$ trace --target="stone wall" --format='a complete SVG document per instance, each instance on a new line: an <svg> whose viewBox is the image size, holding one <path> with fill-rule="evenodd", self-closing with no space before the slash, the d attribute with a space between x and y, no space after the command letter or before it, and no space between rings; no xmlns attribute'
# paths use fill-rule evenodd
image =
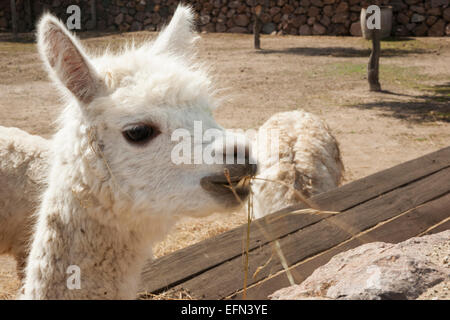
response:
<svg viewBox="0 0 450 320"><path fill-rule="evenodd" d="M274 33L298 35L360 35L359 17L361 8L372 4L393 6L394 12L393 36L450 36L450 0L311 0L187 0L197 12L197 22L200 31L217 32L251 33L253 24L253 9L255 5L269 3L261 16L263 23L263 33ZM97 21L96 30L118 31L159 30L172 15L179 0L96 0ZM89 0L31 0L31 20L27 18L24 4L26 0L16 0L19 19L18 24L19 32L32 31L36 18L45 10L49 10L65 20L70 16L66 12L67 7L74 4L79 5L82 11L82 30L92 29ZM10 1L0 0L0 31L11 31Z"/></svg>

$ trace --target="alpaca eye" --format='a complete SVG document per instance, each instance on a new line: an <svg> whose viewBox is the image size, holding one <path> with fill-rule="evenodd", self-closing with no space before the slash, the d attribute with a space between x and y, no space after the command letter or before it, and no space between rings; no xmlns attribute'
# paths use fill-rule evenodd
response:
<svg viewBox="0 0 450 320"><path fill-rule="evenodd" d="M150 126L146 125L136 125L124 131L123 132L124 137L130 142L136 144L142 144L148 141L157 135L157 130Z"/></svg>

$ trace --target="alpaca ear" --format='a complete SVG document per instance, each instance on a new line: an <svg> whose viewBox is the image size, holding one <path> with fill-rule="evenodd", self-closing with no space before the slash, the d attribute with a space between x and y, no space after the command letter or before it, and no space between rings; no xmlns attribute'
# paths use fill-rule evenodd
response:
<svg viewBox="0 0 450 320"><path fill-rule="evenodd" d="M80 102L87 104L91 102L93 98L97 93L101 84L101 80L92 66L78 41L65 27L59 20L50 14L45 14L39 23L37 29L38 47L40 54L48 69L49 73L55 82L63 84Z"/></svg>
<svg viewBox="0 0 450 320"><path fill-rule="evenodd" d="M193 44L198 38L194 30L194 13L191 7L179 4L169 24L161 32L154 43L152 49L158 52L172 52L177 54L184 55L188 52L193 49Z"/></svg>

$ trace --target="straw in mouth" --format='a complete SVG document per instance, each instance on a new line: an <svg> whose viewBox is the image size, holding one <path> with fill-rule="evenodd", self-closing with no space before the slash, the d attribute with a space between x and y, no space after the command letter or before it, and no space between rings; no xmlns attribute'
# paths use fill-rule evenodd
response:
<svg viewBox="0 0 450 320"><path fill-rule="evenodd" d="M230 176L225 174L216 175L208 176L201 179L201 186L206 190L218 193L229 192L236 192L240 196L246 197L248 195L250 188L250 178L247 176Z"/></svg>

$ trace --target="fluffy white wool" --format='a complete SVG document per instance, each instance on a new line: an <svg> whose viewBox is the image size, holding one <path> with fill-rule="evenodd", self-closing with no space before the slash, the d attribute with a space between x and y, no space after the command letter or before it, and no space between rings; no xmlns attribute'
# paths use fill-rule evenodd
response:
<svg viewBox="0 0 450 320"><path fill-rule="evenodd" d="M33 161L26 161L32 175L45 176L47 188L42 197L27 267L22 299L58 298L98 299L109 298L134 298L142 265L149 255L149 246L163 238L179 215L193 215L200 216L227 209L227 205L203 190L199 182L202 177L223 172L223 165L196 165L176 166L170 161L171 151L176 143L170 139L172 131L182 127L192 132L194 119L202 121L204 130L213 128L224 131L212 118L211 109L215 107L214 91L206 73L191 59L196 36L192 31L193 14L189 8L180 5L169 25L159 36L155 42L129 48L118 54L106 53L92 58L85 52L77 39L66 30L62 23L50 15L44 15L38 26L39 51L55 86L64 95L66 107L60 118L60 127L49 145L51 163L48 176L35 167L45 168L45 164L33 165ZM281 170L273 172L274 165L268 161L262 164L260 176L292 183L308 195L331 188L327 181L334 178L334 184L338 185L343 169L337 146L327 127L311 115L296 123L291 116L267 122L286 130L280 136L286 145L280 150ZM161 134L144 147L131 146L120 134L127 125L145 122L159 129ZM275 202L280 208L296 197L289 197L289 191L268 183L256 184L253 191L263 197L256 202L265 210L270 208L263 201ZM66 285L69 275L65 272L72 264L81 268L81 289L70 290ZM26 184L28 179L21 173L13 171L14 165L7 164L8 170ZM40 159L36 154L43 151L27 149L30 159ZM302 132L309 137L304 141L292 132ZM29 195L28 201L37 198ZM14 185L10 177L7 183ZM303 172L301 179L298 172Z"/></svg>
<svg viewBox="0 0 450 320"><path fill-rule="evenodd" d="M116 54L108 53L90 58L77 39L65 29L64 25L51 15L45 15L38 24L38 45L41 56L56 87L65 97L66 107L60 118L60 128L51 141L52 158L47 182L48 186L42 197L27 265L22 299L131 299L135 297L142 265L149 256L149 249L153 243L163 238L180 215L201 216L235 207L236 201L231 193L213 194L201 185L202 177L222 175L225 167L221 164L195 164L177 165L171 161L171 154L178 142L171 139L172 133L180 127L193 134L194 121L201 121L203 128L224 131L213 119L211 110L216 104L209 77L190 59L196 36L192 31L193 11L187 7L179 5L170 23L154 42L126 49ZM144 145L136 145L126 140L122 133L136 124L151 126L158 134ZM73 264L81 270L81 288L72 290L66 285L69 276L66 272Z"/></svg>
<svg viewBox="0 0 450 320"><path fill-rule="evenodd" d="M23 277L23 270L27 253L28 240L31 235L31 227L34 221L33 213L38 205L38 198L44 187L43 178L48 170L47 161L49 154L50 142L38 136L31 135L16 128L9 128L0 126L0 254L11 254L16 258L19 276Z"/></svg>
<svg viewBox="0 0 450 320"><path fill-rule="evenodd" d="M343 177L344 168L341 157L338 144L325 122L313 114L301 110L277 113L267 120L259 129L260 135L264 136L261 132L270 132L270 130L277 130L279 139L279 153L277 157L269 152L258 152L258 173L256 178L268 179L282 182L296 189L307 198L313 195L327 191L339 186ZM252 184L252 190L254 194L254 215L258 218L295 204L299 202L293 190L284 185L263 181L255 180ZM268 146L272 143L270 139L271 135L269 135Z"/></svg>

